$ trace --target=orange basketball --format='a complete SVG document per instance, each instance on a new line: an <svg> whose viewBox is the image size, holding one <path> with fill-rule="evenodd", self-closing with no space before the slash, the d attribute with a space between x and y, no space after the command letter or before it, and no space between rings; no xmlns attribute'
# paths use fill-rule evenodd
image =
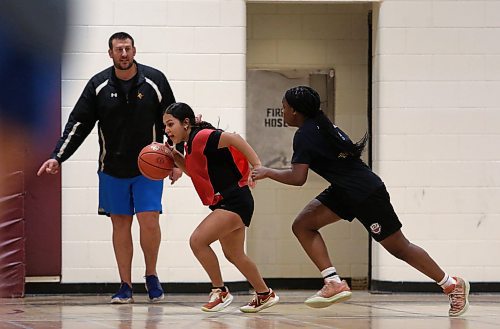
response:
<svg viewBox="0 0 500 329"><path fill-rule="evenodd" d="M138 157L138 165L139 169L144 176L150 179L155 180L162 180L170 175L174 167L174 162L172 158L168 155L166 151L166 146L158 143L152 143L152 144L145 146L141 151Z"/></svg>

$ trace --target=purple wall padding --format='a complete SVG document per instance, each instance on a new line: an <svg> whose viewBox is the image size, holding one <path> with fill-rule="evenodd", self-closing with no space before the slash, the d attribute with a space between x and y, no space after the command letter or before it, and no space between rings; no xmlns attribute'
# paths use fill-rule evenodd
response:
<svg viewBox="0 0 500 329"><path fill-rule="evenodd" d="M51 152L54 145L54 141L58 139L58 128L46 131L47 138L36 144L41 154L31 153L34 160L32 165L26 165L25 176L25 187L26 193L24 202L24 206L26 249L26 276L60 276L62 267L61 260L62 256L61 233L61 174L53 175L46 174L38 177L36 173L40 165L47 159L47 155ZM54 119L54 122L60 126L60 119Z"/></svg>
<svg viewBox="0 0 500 329"><path fill-rule="evenodd" d="M20 297L24 296L25 263L25 238L24 203L24 175L22 171L16 171L9 173L0 175L0 184L1 188L0 201L0 297Z"/></svg>

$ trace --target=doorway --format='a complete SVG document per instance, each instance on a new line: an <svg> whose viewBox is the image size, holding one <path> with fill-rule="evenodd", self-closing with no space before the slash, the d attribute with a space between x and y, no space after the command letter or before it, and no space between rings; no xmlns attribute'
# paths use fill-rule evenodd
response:
<svg viewBox="0 0 500 329"><path fill-rule="evenodd" d="M373 6L368 3L332 3L247 3L247 125L247 137L251 145L256 144L257 153L263 154L265 159L274 166L289 167L289 157L294 129L289 127L266 127L264 120L269 117L275 119L274 124L279 125L281 99L286 88L302 84L310 85L315 78L326 78L331 69L333 87L331 92L320 91L328 98L328 113L331 119L355 140L359 140L369 129L367 110L370 106L369 45L369 14ZM291 231L291 224L297 213L328 185L323 179L310 172L308 181L303 187L291 187L268 180L260 181L258 187L253 190L256 206L253 222L248 232L247 245L248 254L256 261L265 279L300 280L320 277L318 271L302 250ZM321 229L335 266L342 277L351 279L353 289L368 289L370 240L367 232L357 220L351 223L343 221ZM302 79L296 76L277 90L270 83L284 72L302 72ZM255 72L267 72L269 78L257 79L255 84L251 81ZM266 86L263 91L253 96L255 85ZM317 71L323 71L326 75L310 76ZM271 131L278 131L280 136L272 136ZM254 113L259 110L265 109L260 115ZM252 142L254 133L256 140Z"/></svg>

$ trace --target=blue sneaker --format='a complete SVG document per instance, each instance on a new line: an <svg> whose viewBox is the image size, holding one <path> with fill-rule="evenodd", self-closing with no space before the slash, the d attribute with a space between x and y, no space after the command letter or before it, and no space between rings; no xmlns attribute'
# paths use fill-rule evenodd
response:
<svg viewBox="0 0 500 329"><path fill-rule="evenodd" d="M157 276L155 275L149 275L144 277L146 280L145 286L149 296L150 301L153 302L159 301L164 299L164 292L162 288L161 284Z"/></svg>
<svg viewBox="0 0 500 329"><path fill-rule="evenodd" d="M124 304L133 303L134 301L132 295L133 294L132 289L127 283L123 282L122 281L120 288L117 293L114 294L111 299L111 303L114 304Z"/></svg>

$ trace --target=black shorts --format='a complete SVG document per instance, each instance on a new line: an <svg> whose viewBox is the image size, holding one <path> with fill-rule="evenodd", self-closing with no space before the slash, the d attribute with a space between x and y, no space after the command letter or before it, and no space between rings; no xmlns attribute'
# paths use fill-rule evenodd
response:
<svg viewBox="0 0 500 329"><path fill-rule="evenodd" d="M335 213L344 220L351 221L356 218L362 223L373 238L379 242L383 240L400 229L402 225L390 202L390 196L384 186L374 191L367 199L360 203L354 205L344 194L339 192L334 188L331 185L315 198Z"/></svg>
<svg viewBox="0 0 500 329"><path fill-rule="evenodd" d="M248 186L243 186L235 189L231 189L230 193L224 193L224 198L220 202L215 205L209 206L210 210L220 209L227 210L235 213L239 215L243 222L245 226L249 227L254 210L254 200L250 190Z"/></svg>

